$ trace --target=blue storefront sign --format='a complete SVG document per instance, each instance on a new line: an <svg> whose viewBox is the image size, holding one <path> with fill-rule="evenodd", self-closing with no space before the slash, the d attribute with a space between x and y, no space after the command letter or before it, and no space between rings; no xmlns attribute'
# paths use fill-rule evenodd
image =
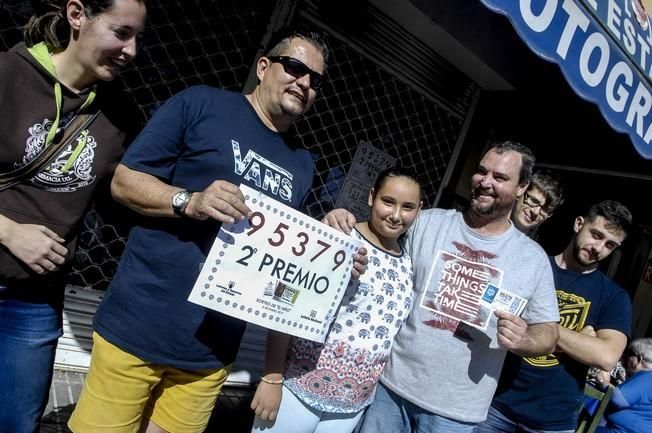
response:
<svg viewBox="0 0 652 433"><path fill-rule="evenodd" d="M638 152L646 159L652 158L652 26L639 0L481 0L487 7L508 17L519 34L529 47L542 57L558 64L567 80L580 96L597 104L604 117L615 130L628 134Z"/></svg>

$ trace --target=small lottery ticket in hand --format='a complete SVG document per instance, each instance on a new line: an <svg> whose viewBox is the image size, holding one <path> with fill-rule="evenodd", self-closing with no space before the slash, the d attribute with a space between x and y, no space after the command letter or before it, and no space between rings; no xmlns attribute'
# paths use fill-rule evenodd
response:
<svg viewBox="0 0 652 433"><path fill-rule="evenodd" d="M506 311L519 317L527 304L527 300L524 298L506 290L489 283L486 288L481 298L481 303L494 310Z"/></svg>

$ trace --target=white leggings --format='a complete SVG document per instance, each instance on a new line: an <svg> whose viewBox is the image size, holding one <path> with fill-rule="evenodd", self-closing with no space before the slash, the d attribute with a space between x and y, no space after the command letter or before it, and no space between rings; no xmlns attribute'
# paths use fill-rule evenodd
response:
<svg viewBox="0 0 652 433"><path fill-rule="evenodd" d="M283 385L281 403L277 417L274 422L264 421L256 415L251 433L351 433L357 424L362 415L363 411L355 413L339 413L321 412L306 405L297 398L297 397Z"/></svg>

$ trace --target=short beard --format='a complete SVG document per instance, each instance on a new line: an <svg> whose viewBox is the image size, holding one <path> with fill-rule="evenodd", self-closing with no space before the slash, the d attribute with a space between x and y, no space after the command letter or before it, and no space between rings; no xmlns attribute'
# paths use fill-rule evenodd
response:
<svg viewBox="0 0 652 433"><path fill-rule="evenodd" d="M513 207L513 202L508 205L507 204L502 206L498 203L494 196L494 203L486 207L481 207L473 204L473 199L471 200L470 211L475 214L479 216L486 217L492 217L496 219L510 214Z"/></svg>
<svg viewBox="0 0 652 433"><path fill-rule="evenodd" d="M497 203L495 203L487 207L482 207L475 205L473 205L473 201L471 205L471 210L476 214L485 216L487 215L491 215L495 213L497 209Z"/></svg>
<svg viewBox="0 0 652 433"><path fill-rule="evenodd" d="M576 261L576 262L585 267L593 267L597 266L599 262L597 259L593 259L593 255L592 257L589 253L589 262L588 262L581 258L580 252L583 250L579 247L575 246L573 250L573 254Z"/></svg>
<svg viewBox="0 0 652 433"><path fill-rule="evenodd" d="M480 187L476 187L472 193L472 197L470 205L470 210L474 213L481 216L486 216L494 214L497 210L498 204L495 196L492 196L493 200L493 204L492 204L487 207L482 207L478 204L474 204L474 199L482 194L482 190Z"/></svg>

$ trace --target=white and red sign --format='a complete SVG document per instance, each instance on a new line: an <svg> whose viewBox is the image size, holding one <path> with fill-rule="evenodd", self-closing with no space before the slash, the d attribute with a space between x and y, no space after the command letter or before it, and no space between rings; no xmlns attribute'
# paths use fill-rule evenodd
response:
<svg viewBox="0 0 652 433"><path fill-rule="evenodd" d="M352 267L352 256L361 244L348 236L246 186L240 185L245 201L253 213L250 219L234 224L223 224L189 297L190 301L216 311L268 328L315 341L323 342L348 284Z"/></svg>

